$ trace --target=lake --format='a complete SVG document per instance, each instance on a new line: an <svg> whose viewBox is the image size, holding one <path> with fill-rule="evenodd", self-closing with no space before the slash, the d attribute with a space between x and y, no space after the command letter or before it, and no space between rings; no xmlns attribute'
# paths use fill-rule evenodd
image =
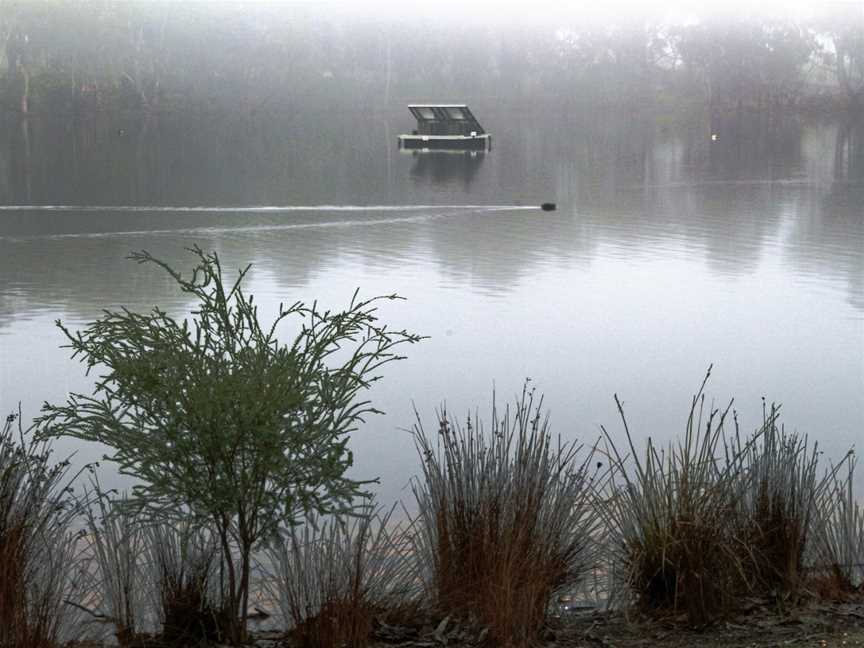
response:
<svg viewBox="0 0 864 648"><path fill-rule="evenodd" d="M79 328L106 308L150 309L154 304L180 314L190 308L163 274L124 259L130 251L146 249L181 269L190 266L190 245L218 251L228 269L253 264L248 287L269 316L281 301L313 300L332 308L346 305L357 287L363 297L396 292L407 299L381 308L384 322L429 336L388 369L370 397L387 415L371 418L353 438L357 476L382 478L378 491L384 504L409 495L404 487L419 466L409 432L415 408L426 425L434 426L436 408L488 418L493 389L502 403L520 392L524 379L545 396L554 432L593 444L604 424L616 438L622 433L612 394L623 399L631 428L641 438L671 439L684 429L691 396L711 363L715 364L707 394L720 406L733 396L743 430L750 431L761 422L762 398L780 402L786 427L808 434L834 459L864 440L864 125L841 120L779 119L757 113L671 115L536 105L525 109L488 103L471 106L494 140L488 155L404 154L396 150L396 136L414 127L405 107L360 116L350 112L120 116L112 119L6 118L0 141L0 289L0 406L9 411L20 401L26 418L36 415L41 403L90 386L80 363L70 360L54 320ZM59 452L77 451L77 462L99 458L101 449L61 442ZM24 205L79 206L75 209L16 209ZM108 486L126 483L102 467ZM545 201L558 202L557 212L533 208Z"/></svg>

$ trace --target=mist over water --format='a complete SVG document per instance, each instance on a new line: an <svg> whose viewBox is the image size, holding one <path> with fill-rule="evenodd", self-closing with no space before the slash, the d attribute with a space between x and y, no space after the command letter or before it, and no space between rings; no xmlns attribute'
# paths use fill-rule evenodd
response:
<svg viewBox="0 0 864 648"><path fill-rule="evenodd" d="M5 111L0 143L0 400L6 409L21 401L26 417L35 415L41 403L90 386L82 365L69 359L53 320L78 328L110 308L189 310L170 280L153 269L124 260L131 251L146 249L179 269L190 267L189 245L219 252L227 269L253 264L248 286L266 318L281 302L315 301L333 309L347 304L356 288L364 296L397 292L408 300L385 305L382 321L430 336L388 369L370 397L387 415L371 419L354 437L355 475L382 478L379 491L385 504L399 497L418 464L410 434L415 405L427 426L433 426L436 406L488 418L493 387L502 401L518 393L525 378L545 394L555 432L593 442L602 424L619 431L613 392L622 398L635 434L669 440L684 429L689 402L709 364L716 365L708 391L719 405L734 396L745 432L760 424L763 397L783 403L783 419L837 457L864 438L864 132L861 115L773 114L746 106L712 110L698 106L586 104L513 83L506 72L526 63L509 59L519 46L494 35L475 39L451 26L433 33L460 54L445 86L425 84L410 75L412 61L394 58L387 85L386 45L374 24L341 31L341 58L363 92L340 91L332 61L298 64L296 95L277 83L272 100L251 111L253 94L236 85L221 89L212 107L96 113L53 110L26 118ZM395 139L415 126L404 104L424 100L466 101L494 140L487 154L407 154L398 152ZM313 37L332 44L336 37L321 29L296 46L326 59ZM101 449L62 443L60 450L77 450L80 462L100 457ZM391 52L412 40L395 30ZM558 203L555 213L537 209L544 200ZM126 483L106 473L106 487ZM540 67L557 75L552 59ZM213 82L202 73L196 87Z"/></svg>
<svg viewBox="0 0 864 648"><path fill-rule="evenodd" d="M732 122L711 142L712 124L696 123L673 128L627 114L578 119L551 104L547 123L511 128L522 116L498 111L484 121L497 140L495 150L485 156L410 156L395 151L395 136L411 124L397 112L387 138L351 141L352 154L295 159L292 173L271 174L275 157L255 158L253 146L209 175L172 174L155 180L149 170L194 168L215 144L190 130L189 139L166 143L147 164L129 153L135 181L101 187L33 181L31 204L122 204L125 208L4 210L0 230L0 389L4 403L20 402L32 416L43 400L59 400L69 389L87 389L82 366L69 360L53 320L77 327L98 316L102 308L162 306L180 314L189 307L163 275L123 259L131 250L148 249L180 268L190 265L183 248L193 245L218 251L229 269L251 262L250 288L267 314L281 301L316 300L329 307L345 305L356 287L366 296L396 292L408 298L381 313L386 322L431 336L391 368L372 396L388 415L371 419L354 439L357 475L382 477L381 499L396 499L417 467L412 441L404 430L413 423L412 402L429 425L442 401L452 411L488 413L493 385L502 400L516 394L526 376L545 394L556 432L592 441L602 425L618 427L611 394L621 395L636 433L669 439L683 429L689 398L709 363L716 363L709 393L720 402L735 395L745 430L759 424L762 396L782 401L788 425L814 436L835 457L860 439L864 414L861 395L864 349L864 181L859 161L836 165L836 147L862 141L860 130L843 136L837 123L777 125ZM547 199L558 201L558 210L487 208L482 205L537 205ZM102 174L112 174L112 165L86 158L78 163ZM299 209L231 208L224 205L293 204ZM99 458L99 448L77 448L80 459ZM281 130L278 120L268 119L249 128ZM362 133L365 119L356 119L349 131Z"/></svg>

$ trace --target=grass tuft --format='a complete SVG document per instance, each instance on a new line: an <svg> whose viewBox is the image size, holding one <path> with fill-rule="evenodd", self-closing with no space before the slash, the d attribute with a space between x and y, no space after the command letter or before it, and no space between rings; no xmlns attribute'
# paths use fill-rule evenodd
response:
<svg viewBox="0 0 864 648"><path fill-rule="evenodd" d="M711 369L693 399L683 440L661 449L649 438L640 459L620 401L615 397L624 426L629 451L620 452L608 432L603 429L613 473L602 509L606 519L612 563L621 566L622 580L617 586L625 591L616 593L632 600L642 609L655 614L685 612L691 625L703 625L731 611L745 576L745 568L736 536L737 524L736 480L741 472L740 456L725 453L725 428L730 418L731 403L724 409L706 408L704 391Z"/></svg>
<svg viewBox="0 0 864 648"><path fill-rule="evenodd" d="M427 435L419 419L414 429L416 445L423 460L423 479L414 481L413 488L418 507L416 550L429 593L440 613L475 619L488 628L489 640L498 645L529 645L541 635L553 599L579 585L595 566L599 516L593 504L593 452L582 453L582 446L552 438L548 417L542 414L542 397L537 400L527 384L512 410L508 406L500 418L493 401L492 424L488 434L469 418L464 428L452 421L445 410L439 415L437 434Z"/></svg>
<svg viewBox="0 0 864 648"><path fill-rule="evenodd" d="M818 532L814 539L813 562L817 590L824 598L843 599L859 594L864 594L864 506L854 498L854 477L857 460L851 453L848 457L846 475L840 479L837 471L832 471L832 478L818 509Z"/></svg>
<svg viewBox="0 0 864 648"><path fill-rule="evenodd" d="M64 641L74 637L76 612L66 601L79 599L81 595L75 578L82 570L77 536L72 532L72 525L79 511L77 504L71 493L68 461L52 462L50 444L33 439L31 431L22 429L20 412L7 417L0 430L0 646L13 646L17 648L54 648Z"/></svg>
<svg viewBox="0 0 864 648"><path fill-rule="evenodd" d="M401 618L417 604L418 587L401 528L390 524L393 509L381 516L371 505L366 505L352 522L334 517L325 521L313 517L302 527L291 530L265 552L262 585L284 622L289 626L295 643L304 648L337 648L343 646L362 648L370 642L375 619Z"/></svg>
<svg viewBox="0 0 864 648"><path fill-rule="evenodd" d="M743 440L730 402L726 409L706 408L704 390L710 375L710 368L693 400L683 440L661 449L649 438L643 455L637 452L620 403L616 397L627 440L627 453L620 452L604 428L613 473L603 505L611 552L610 564L624 568L617 588L644 610L656 614L685 612L690 625L702 626L732 613L742 597L753 595L774 597L781 606L808 595L813 556L826 565L818 588L823 594L839 588L848 592L860 587L863 544L861 508L852 499L851 476L845 482L835 477L843 462L820 476L820 450L804 436L788 433L778 422L779 406L764 407L762 426ZM730 418L734 423L734 435L726 433Z"/></svg>
<svg viewBox="0 0 864 648"><path fill-rule="evenodd" d="M806 561L812 550L813 536L825 533L819 527L818 509L826 500L836 468L819 477L819 452L817 444L810 444L806 436L787 433L778 420L779 408L773 405L763 410L763 425L754 437L743 445L738 439L731 445L736 461L744 466L736 481L741 491L737 496L741 517L740 541L746 552L747 569L751 590L759 594L775 595L784 600L798 597L805 592Z"/></svg>
<svg viewBox="0 0 864 648"><path fill-rule="evenodd" d="M158 623L161 627L160 638L164 644L180 646L191 645L221 639L220 624L221 620L216 569L219 558L218 546L213 535L206 530L189 524L166 521L149 525L145 533L146 553L155 583L151 591L151 607L155 610Z"/></svg>
<svg viewBox="0 0 864 648"><path fill-rule="evenodd" d="M144 595L146 591L144 567L141 558L144 547L142 527L140 518L126 506L125 497L113 502L109 498L110 493L103 492L97 479L93 476L91 499L96 503L85 510L85 524L89 545L88 549L95 565L98 582L97 589L100 595L97 614L109 620L115 629L114 634L120 646L128 646L142 629L142 612L145 607Z"/></svg>

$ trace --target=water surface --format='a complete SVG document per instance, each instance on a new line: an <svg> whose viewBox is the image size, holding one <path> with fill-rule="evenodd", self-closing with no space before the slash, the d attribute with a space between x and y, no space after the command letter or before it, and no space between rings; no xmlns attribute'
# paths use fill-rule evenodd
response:
<svg viewBox="0 0 864 648"><path fill-rule="evenodd" d="M26 416L35 414L41 403L89 386L80 364L69 359L54 320L76 327L119 305L142 310L158 305L180 314L190 308L163 273L124 260L129 251L145 249L179 267L189 267L188 245L219 251L227 268L253 263L248 285L267 316L281 301L316 300L329 307L345 306L356 288L365 296L397 292L408 301L386 304L381 315L389 324L431 336L389 370L371 396L388 414L370 420L354 437L357 475L382 478L381 495L386 503L400 496L417 463L410 434L415 406L429 426L442 402L452 412L488 411L493 387L502 401L518 393L525 378L546 395L554 431L593 443L603 425L620 435L612 393L622 397L634 432L668 440L683 429L690 398L710 363L716 365L708 393L719 405L734 396L742 425L747 431L759 424L763 397L782 402L786 425L815 437L836 458L864 434L864 128L846 121L779 120L751 114L684 119L610 111L572 112L557 106L518 110L479 105L475 110L495 139L488 155L405 155L395 150L396 135L411 128L409 114L401 109L374 115L204 115L194 120L168 114L71 125L60 119L7 121L0 147L0 252L0 402L6 410L21 402ZM82 461L100 456L100 449L63 442ZM559 204L556 213L527 208L549 199ZM25 204L67 208L17 209Z"/></svg>

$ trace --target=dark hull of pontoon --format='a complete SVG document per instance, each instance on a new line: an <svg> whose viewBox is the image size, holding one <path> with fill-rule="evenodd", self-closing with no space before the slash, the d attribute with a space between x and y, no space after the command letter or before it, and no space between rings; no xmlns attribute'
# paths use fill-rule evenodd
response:
<svg viewBox="0 0 864 648"><path fill-rule="evenodd" d="M475 136L449 136L399 135L399 149L412 150L462 150L487 151L491 150L491 136L487 134Z"/></svg>

